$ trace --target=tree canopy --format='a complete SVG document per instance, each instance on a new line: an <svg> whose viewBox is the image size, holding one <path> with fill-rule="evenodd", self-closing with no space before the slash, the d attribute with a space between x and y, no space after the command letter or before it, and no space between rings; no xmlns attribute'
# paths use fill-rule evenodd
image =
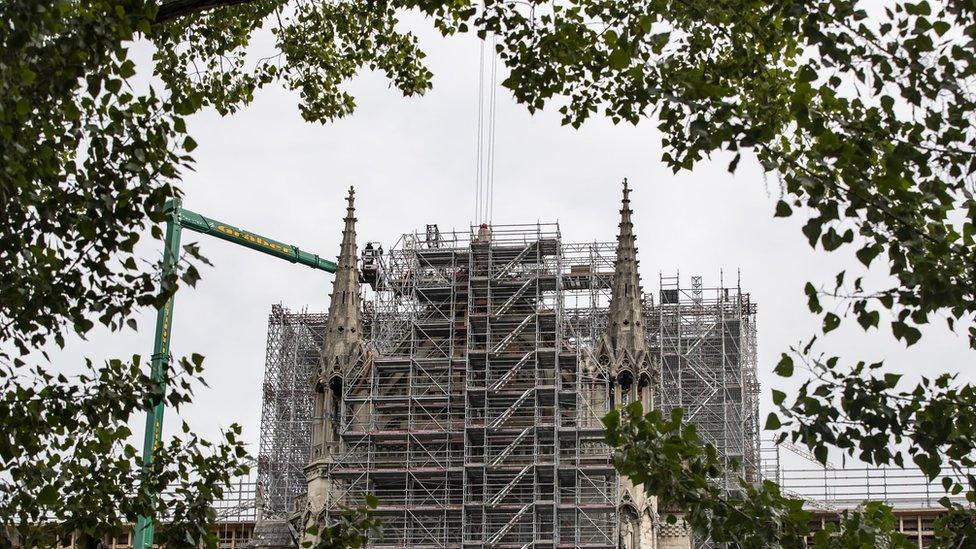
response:
<svg viewBox="0 0 976 549"><path fill-rule="evenodd" d="M813 248L851 252L865 267L885 270L887 281L869 286L862 274L839 273L831 286L812 280L805 289L811 311L822 317L822 330L805 346L785 352L775 372L791 377L798 362L815 375L795 396L774 390L775 412L765 425L808 446L823 460L831 447L876 464L904 463L906 456L890 443L906 441L911 459L931 477L973 466L973 389L944 374L907 389L867 357L814 357L814 340L853 320L865 330L884 329L907 345L915 344L931 319L966 334L976 349L976 245L974 76L976 72L976 7L968 0L873 3L854 0L571 0L563 2L442 1L134 0L8 0L0 4L0 197L0 338L16 349L1 356L5 398L29 400L59 378L14 356L92 329L96 322L120 330L139 306L158 305L177 287L177 280L157 280L157 265L138 256L134 248L146 229L159 239L163 200L179 194L179 178L192 164L193 139L187 134L185 118L207 107L227 115L247 106L257 89L275 84L299 92L299 111L307 121L324 122L353 113L355 102L346 85L365 69L382 73L404 96L423 94L432 84L417 37L398 23L406 13L419 13L444 36L468 32L497 37L497 53L509 72L502 85L530 111L558 107L565 124L577 127L598 115L621 123L653 124L662 132L662 161L678 172L720 153L731 154L730 172L742 161L756 161L782 183L774 216L806 215L803 232ZM55 441L65 420L56 404L68 396L55 391L37 397L41 424L28 427ZM123 363L111 363L78 381L85 387L110 387ZM137 40L154 47L152 66L136 66L128 51ZM275 51L254 53L250 40L260 31L272 34ZM946 490L963 490L976 499L976 477L946 481ZM131 410L161 397L132 393L127 405ZM186 282L198 277L191 262L184 264ZM763 505L776 495L771 490L755 492ZM857 520L882 520L876 507ZM125 413L101 417L117 427Z"/></svg>

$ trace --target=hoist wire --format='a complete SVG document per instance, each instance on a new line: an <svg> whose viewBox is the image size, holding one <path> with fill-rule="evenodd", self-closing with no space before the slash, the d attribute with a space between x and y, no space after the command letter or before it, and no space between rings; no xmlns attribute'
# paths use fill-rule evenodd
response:
<svg viewBox="0 0 976 549"><path fill-rule="evenodd" d="M484 75L485 71L484 62L485 51L483 38L480 43L478 106L477 135L477 149L476 158L477 162L476 173L476 177L475 212L474 221L476 225L480 223L483 171L483 156L484 140L483 129L484 107Z"/></svg>
<svg viewBox="0 0 976 549"><path fill-rule="evenodd" d="M489 225L493 220L494 191L495 173L495 142L497 111L496 113L497 79L497 36L493 34L492 41L492 47L490 53L492 60L490 99L490 119L488 145L488 194L487 198L488 204L487 215Z"/></svg>
<svg viewBox="0 0 976 549"><path fill-rule="evenodd" d="M486 48L485 39L481 40L480 48L478 104L476 174L475 225L486 223L490 224L493 218L494 192L496 114L497 98L496 94L498 65L496 51L498 37L493 35L490 49ZM486 54L491 56L490 74L486 66Z"/></svg>

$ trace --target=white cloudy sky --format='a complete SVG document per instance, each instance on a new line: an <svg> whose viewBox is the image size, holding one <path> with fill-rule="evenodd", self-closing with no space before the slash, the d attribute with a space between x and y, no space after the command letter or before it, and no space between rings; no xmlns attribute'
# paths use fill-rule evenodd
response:
<svg viewBox="0 0 976 549"><path fill-rule="evenodd" d="M399 234L432 223L466 230L474 212L479 47L476 39L424 36L430 67L435 74L434 89L422 98L402 99L379 75L362 75L351 87L359 105L355 116L328 125L308 124L299 117L295 95L275 89L261 92L252 106L228 119L206 112L191 119L191 131L198 142L196 171L185 176L185 207L332 258L337 253L346 188L356 186L360 241L373 240L392 245ZM759 304L759 375L767 405L769 386L783 383L770 373L781 351L812 333L819 321L807 312L802 287L807 280L828 284L839 269L859 270L850 252L812 252L799 230L800 219L774 219L771 214L779 191L774 179L764 177L756 164L745 158L734 176L726 172L727 157L703 163L695 171L674 175L662 165L660 139L649 123L639 129L596 119L578 131L561 125L555 112L531 116L499 89L496 138L495 223L559 221L565 240L610 241L616 232L621 178L628 177L634 186L633 202L645 291L656 291L658 274L679 271L686 285L691 274L703 274L706 285L716 283L721 269L730 277L740 268L743 286ZM197 241L215 266L205 269L198 287L177 294L172 352L205 354L210 388L200 390L195 404L179 412L197 431L212 436L232 422L240 422L257 452L267 316L273 302L296 309L326 310L330 276L188 232L183 241ZM936 330L911 351L885 335L865 334L858 329L841 329L824 347L853 357L880 360L915 374L959 369L973 358L964 338ZM140 332L96 333L86 342L74 342L54 360L67 365L85 355L98 358L151 353L152 311L140 315ZM166 418L172 429L175 413Z"/></svg>

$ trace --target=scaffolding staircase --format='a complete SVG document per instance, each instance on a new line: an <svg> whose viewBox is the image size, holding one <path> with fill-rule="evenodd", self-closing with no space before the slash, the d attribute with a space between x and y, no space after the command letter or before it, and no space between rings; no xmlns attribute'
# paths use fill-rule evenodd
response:
<svg viewBox="0 0 976 549"><path fill-rule="evenodd" d="M514 329L501 340L492 350L493 353L500 353L517 337L518 337L525 328L535 317L535 315L529 315Z"/></svg>
<svg viewBox="0 0 976 549"><path fill-rule="evenodd" d="M531 502L524 505L502 528L491 537L487 545L490 547L501 541L504 537L521 518L534 506Z"/></svg>
<svg viewBox="0 0 976 549"><path fill-rule="evenodd" d="M494 279L499 280L509 273L513 267L519 263L524 261L528 255L530 251L535 251L536 249L535 243L527 245L511 260L506 264L495 274Z"/></svg>
<svg viewBox="0 0 976 549"><path fill-rule="evenodd" d="M492 421L489 427L492 429L497 429L507 421L530 395L534 394L535 388L531 387L525 390L513 404L508 407L505 411Z"/></svg>
<svg viewBox="0 0 976 549"><path fill-rule="evenodd" d="M535 353L535 350L530 350L510 369L496 382L490 388L491 391L497 391L507 384L519 371L528 361L531 356Z"/></svg>
<svg viewBox="0 0 976 549"><path fill-rule="evenodd" d="M500 454L493 459L490 465L493 466L499 466L514 450L531 431L534 428L530 426L525 428Z"/></svg>
<svg viewBox="0 0 976 549"><path fill-rule="evenodd" d="M531 286L534 281L533 279L529 278L509 297L495 313L497 315L504 315L508 310L517 300L521 298L527 289Z"/></svg>
<svg viewBox="0 0 976 549"><path fill-rule="evenodd" d="M500 503L533 467L531 464L525 466L519 473L496 494L487 502L489 506L494 506Z"/></svg>

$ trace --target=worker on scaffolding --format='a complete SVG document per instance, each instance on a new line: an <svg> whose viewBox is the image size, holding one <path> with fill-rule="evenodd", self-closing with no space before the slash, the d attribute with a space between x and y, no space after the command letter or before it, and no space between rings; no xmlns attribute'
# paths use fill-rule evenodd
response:
<svg viewBox="0 0 976 549"><path fill-rule="evenodd" d="M489 243L491 239L491 230L487 223L481 223L478 230L475 242L480 243Z"/></svg>

